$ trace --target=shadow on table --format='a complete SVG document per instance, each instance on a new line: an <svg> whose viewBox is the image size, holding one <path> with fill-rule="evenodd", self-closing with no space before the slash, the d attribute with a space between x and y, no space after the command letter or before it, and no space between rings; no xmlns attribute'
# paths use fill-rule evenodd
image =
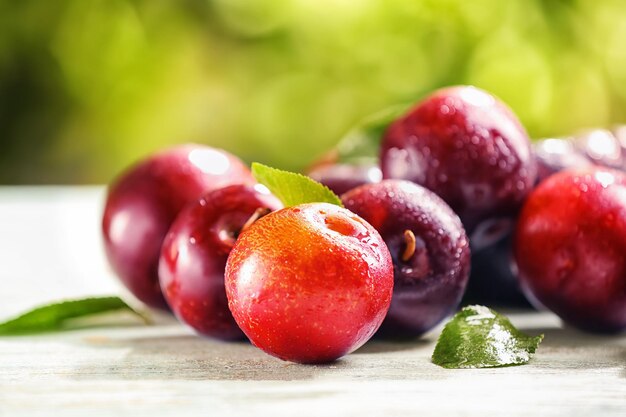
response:
<svg viewBox="0 0 626 417"><path fill-rule="evenodd" d="M418 338L401 340L387 340L374 338L356 351L353 354L375 354L396 352L413 350L417 348L421 348L425 346L430 345L433 341Z"/></svg>
<svg viewBox="0 0 626 417"><path fill-rule="evenodd" d="M569 326L561 327L520 327L520 330L530 335L544 334L544 338L535 357L537 361L542 361L542 366L555 369L597 369L618 367L622 369L620 375L626 378L626 338L622 335L603 335L587 333ZM587 362L581 361L579 351L586 351L584 356L594 359Z"/></svg>
<svg viewBox="0 0 626 417"><path fill-rule="evenodd" d="M301 380L310 379L328 369L335 369L342 366L341 361L325 366L305 366L281 361L268 356L256 349L247 342L224 342L202 338L194 335L176 335L159 337L117 338L98 344L99 348L120 350L119 358L106 363L91 363L77 368L75 378L80 379L111 379L134 380L138 379L215 380Z"/></svg>
<svg viewBox="0 0 626 417"><path fill-rule="evenodd" d="M615 344L616 345L620 344L626 348L626 342L623 336L617 335L607 335L587 333L568 326L560 327L528 327L520 326L518 329L532 336L540 334L544 334L544 339L541 345L559 348L572 347L595 347Z"/></svg>
<svg viewBox="0 0 626 417"><path fill-rule="evenodd" d="M103 362L84 363L71 374L71 378L90 380L96 379L145 380L164 380L168 379L183 380L307 380L318 378L361 379L380 379L386 362L382 361L372 365L369 360L366 366L357 355L328 364L316 365L303 365L278 360L253 347L249 342L223 342L191 335L176 334L153 337L122 337L91 340L88 338L81 341L99 349L111 349L112 353L105 356L113 359ZM419 348L428 342L419 340L408 342L385 342L374 340L356 352L362 354L392 352Z"/></svg>

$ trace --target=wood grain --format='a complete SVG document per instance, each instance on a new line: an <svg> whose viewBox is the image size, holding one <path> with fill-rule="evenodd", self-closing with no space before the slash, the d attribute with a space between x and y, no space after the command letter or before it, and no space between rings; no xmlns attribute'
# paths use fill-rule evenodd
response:
<svg viewBox="0 0 626 417"><path fill-rule="evenodd" d="M325 366L309 366L286 363L270 357L246 343L223 343L198 337L169 317L159 317L156 325L102 328L37 336L0 338L0 416L77 415L181 416L193 414L235 416L381 416L385 415L452 416L626 416L626 336L600 337L563 327L551 313L507 312L515 324L531 334L545 333L545 339L532 362L526 366L483 370L444 370L429 362L439 328L419 340L401 343L374 341L340 361ZM0 278L3 290L0 294L0 313L3 317L50 299L120 292L102 257L98 225L103 192L102 188L19 189L0 189Z"/></svg>

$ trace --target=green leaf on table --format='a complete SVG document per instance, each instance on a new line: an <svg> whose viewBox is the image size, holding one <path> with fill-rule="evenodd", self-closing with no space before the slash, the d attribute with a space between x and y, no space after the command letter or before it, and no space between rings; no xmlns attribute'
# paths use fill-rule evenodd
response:
<svg viewBox="0 0 626 417"><path fill-rule="evenodd" d="M135 310L118 297L114 296L106 296L64 301L37 307L13 319L0 323L0 336L5 336L40 333L58 330L67 330L75 328L80 318L80 327L86 327L90 326L89 320L96 320L95 316L100 316L105 313L120 312L129 312L147 322L147 318ZM114 318L105 324L115 324L120 321Z"/></svg>
<svg viewBox="0 0 626 417"><path fill-rule="evenodd" d="M323 202L343 206L341 201L337 195L332 192L329 188L318 182L304 175L274 168L258 163L252 163L252 174L258 182L264 185L287 207L293 206L306 203Z"/></svg>
<svg viewBox="0 0 626 417"><path fill-rule="evenodd" d="M484 368L520 365L528 362L542 340L544 335L532 337L525 334L516 329L506 317L485 306L466 306L452 318L445 326L440 336L432 356L432 362L445 368Z"/></svg>

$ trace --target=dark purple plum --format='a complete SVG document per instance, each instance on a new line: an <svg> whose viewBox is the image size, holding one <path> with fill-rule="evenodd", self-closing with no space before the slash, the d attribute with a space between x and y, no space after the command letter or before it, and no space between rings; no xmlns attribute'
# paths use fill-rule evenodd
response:
<svg viewBox="0 0 626 417"><path fill-rule="evenodd" d="M254 180L248 168L236 157L224 151L200 145L183 145L160 152L132 166L112 183L108 191L102 224L105 250L112 268L126 287L140 300L150 307L168 309L158 283L158 260L163 240L171 224L180 210L188 203L196 200L207 191L232 184L241 183L254 184Z"/></svg>
<svg viewBox="0 0 626 417"><path fill-rule="evenodd" d="M548 138L537 141L533 144L533 148L538 168L537 183L551 175L562 170L584 168L596 165L622 170L626 170L626 130L618 125L613 131L602 129L590 129L570 138Z"/></svg>
<svg viewBox="0 0 626 417"><path fill-rule="evenodd" d="M462 304L479 304L506 307L529 307L530 305L520 287L516 269L513 261L512 244L512 234L509 229L504 235L499 235L499 239L492 242L488 245L475 250L472 243L471 273Z"/></svg>
<svg viewBox="0 0 626 417"><path fill-rule="evenodd" d="M459 218L443 200L427 189L411 182L399 180L385 180L379 183L360 186L343 195L342 200L346 207L367 221L381 234L391 253L394 267L394 290L390 309L378 333L383 336L402 338L418 336L435 326L458 306L466 286L470 268L470 252L468 239Z"/></svg>
<svg viewBox="0 0 626 417"><path fill-rule="evenodd" d="M562 170L567 169L587 167L593 164L585 155L580 152L574 144L572 138L546 138L533 143L533 149L537 164L537 183L553 174Z"/></svg>
<svg viewBox="0 0 626 417"><path fill-rule="evenodd" d="M413 108L405 115L391 124L384 136L380 155L383 178L405 179L424 186L443 198L460 217L467 231L471 232L479 223L490 218L506 216L517 210L534 185L536 169L527 133L511 110L492 95L473 87L459 86L437 91Z"/></svg>
<svg viewBox="0 0 626 417"><path fill-rule="evenodd" d="M227 258L240 232L260 216L283 206L262 186L233 185L207 193L196 202L188 205L181 211L172 225L163 243L159 266L160 284L167 303L178 318L199 333L208 336L226 340L236 339L245 337L229 312L224 283L224 274Z"/></svg>
<svg viewBox="0 0 626 417"><path fill-rule="evenodd" d="M319 165L310 170L308 174L311 178L325 185L338 195L340 195L356 187L364 184L381 182L382 174L380 168L374 164L355 164L335 163L333 164L327 164Z"/></svg>
<svg viewBox="0 0 626 417"><path fill-rule="evenodd" d="M625 156L620 143L611 131L603 129L591 129L578 134L575 138L573 143L578 152L586 157L594 164L598 165L622 170L626 168Z"/></svg>
<svg viewBox="0 0 626 417"><path fill-rule="evenodd" d="M626 125L617 125L612 128L612 132L614 136L617 140L622 150L622 156L623 154L625 161L626 159ZM623 169L626 170L626 160Z"/></svg>
<svg viewBox="0 0 626 417"><path fill-rule="evenodd" d="M594 332L617 332L626 330L626 173L597 166L579 170L565 170L546 179L531 193L522 210L517 224L514 246L515 258L523 288L529 292L531 301L535 300L550 309L571 325Z"/></svg>

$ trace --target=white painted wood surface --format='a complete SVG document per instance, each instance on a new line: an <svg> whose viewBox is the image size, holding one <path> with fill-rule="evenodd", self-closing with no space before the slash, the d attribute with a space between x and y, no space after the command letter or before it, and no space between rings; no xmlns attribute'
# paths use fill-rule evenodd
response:
<svg viewBox="0 0 626 417"><path fill-rule="evenodd" d="M94 329L37 336L0 338L0 416L62 415L77 416L205 415L210 416L382 416L405 415L428 416L626 416L626 336L606 337L587 335L561 326L559 320L550 313L509 313L514 323L530 333L545 333L545 340L530 365L488 370L444 370L429 362L439 328L420 340L407 343L370 342L356 353L327 366L307 366L281 362L244 343L227 344L201 338L169 318L160 318L157 325ZM106 266L99 238L99 221L103 196L103 188L0 188L0 318L9 316L40 303L58 299L120 292L120 287Z"/></svg>

